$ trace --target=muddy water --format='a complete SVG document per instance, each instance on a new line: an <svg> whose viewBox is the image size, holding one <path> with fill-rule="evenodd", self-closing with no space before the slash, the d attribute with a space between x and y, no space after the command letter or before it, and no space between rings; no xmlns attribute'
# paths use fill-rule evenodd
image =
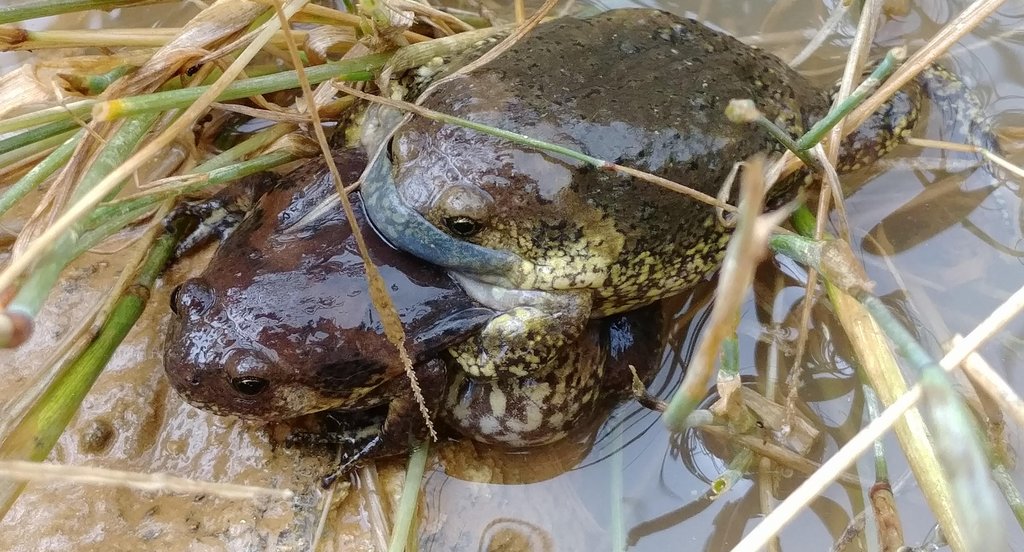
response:
<svg viewBox="0 0 1024 552"><path fill-rule="evenodd" d="M168 388L161 370L160 346L169 291L204 261L173 268L156 292L145 316L101 378L50 460L143 472L165 472L197 479L289 488L300 494L295 503L225 500L205 496L157 494L55 483L33 483L0 526L0 550L58 550L76 542L81 550L154 548L210 550L305 549L312 535L321 499L315 482L331 462L329 453L282 448L273 429L213 416L184 405ZM425 550L608 550L619 535L635 550L727 550L760 519L759 488L747 479L714 503L702 498L709 479L720 473L724 462L707 451L723 449L690 436L671 437L652 415L630 405L616 410L602 428L583 428L573 441L529 454L503 455L472 444L444 444L429 465L421 506L420 547ZM898 161L849 179L848 210L858 252L879 292L933 351L954 333L966 333L1024 281L1020 185L995 182L982 172L937 170L941 152L904 147ZM969 80L997 125L1021 125L1024 93L1024 38L1012 32L1024 23L1024 7L1012 3L959 45L942 62ZM857 430L865 415L849 349L826 304L814 307L802 395L827 438L811 457L823 459ZM753 296L745 302L740 330L742 368L755 382L776 365L783 380L791 363L803 293L803 271L791 262L777 261L763 265ZM789 3L664 1L660 2L598 2L603 7L650 5L701 18L738 36L768 35L762 46L789 59L800 50L834 4L797 0ZM38 333L25 349L0 356L6 378L0 401L16 398L40 365L40 357L99 297L105 283L117 276L119 254L87 257L73 268L42 316ZM834 486L782 534L781 550L825 550L863 505L861 492ZM354 492L333 510L321 547L325 550L374 550L370 494ZM963 7L935 0L916 4L907 17L885 23L879 31L878 45L920 44ZM693 324L679 324L663 354L664 368L651 390L666 398L677 383L706 311L696 309ZM1020 390L1023 324L1017 321L988 344L981 353ZM897 499L909 545L923 540L934 523L919 492L911 484ZM803 68L820 73L823 85L836 76L826 72L840 66L853 30L848 23ZM401 461L379 463L385 506L397 491ZM896 480L906 469L895 440L889 437L890 472ZM943 137L942 121L934 112L919 136ZM799 476L785 473L778 496L799 484ZM858 466L862 479L873 480L872 463L865 459ZM1019 531L1010 530L1013 548L1024 548ZM1011 432L1010 446L1016 448L1020 437Z"/></svg>

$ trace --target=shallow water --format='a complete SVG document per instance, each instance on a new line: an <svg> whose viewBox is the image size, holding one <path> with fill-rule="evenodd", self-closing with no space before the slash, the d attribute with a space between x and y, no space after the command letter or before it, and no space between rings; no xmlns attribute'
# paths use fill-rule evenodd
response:
<svg viewBox="0 0 1024 552"><path fill-rule="evenodd" d="M162 376L160 338L166 319L167 292L201 264L175 267L153 298L144 320L112 362L50 460L296 489L304 493L298 509L284 504L221 500L59 484L33 484L0 526L0 550L56 550L76 541L81 549L124 549L152 546L217 550L303 549L315 524L316 478L331 462L327 456L274 446L272 431L231 419L219 418L181 404ZM724 464L691 440L680 443L664 430L656 416L633 405L618 409L600 431L594 447L569 443L525 455L503 455L466 444L445 446L429 466L421 504L420 545L423 550L606 550L622 534L633 550L697 549L728 550L761 518L757 484L745 479L714 503L701 497ZM996 182L981 170L960 173L914 168L911 161L939 159L941 153L903 146L898 161L845 180L851 191L847 204L855 245L879 294L908 322L934 354L953 333L966 333L1024 281L1020 184ZM1024 25L1024 6L1010 3L941 61L969 81L996 125L1020 125L1024 108L1024 35L1011 33ZM820 462L858 429L866 416L849 348L826 303L815 305L804 368L806 385L801 391L826 439L811 458ZM804 271L792 262L776 260L761 267L755 293L744 304L740 329L740 366L754 382L776 364L783 380L791 363L803 293ZM603 8L649 5L700 18L737 36L785 37L785 41L767 40L761 45L788 60L803 48L810 30L819 28L832 4L797 0L789 3L738 2L595 2ZM37 357L97 298L104 282L116 276L112 257L97 255L78 263L44 316L29 348L0 356L8 380L6 400L15 397L39 364ZM826 550L864 502L860 491L833 486L782 534L781 550ZM921 44L967 3L919 2L907 17L882 25L877 45ZM373 550L366 494L353 493L334 514L323 550ZM692 349L705 311L697 310L694 323L680 327L663 353L664 369L650 391L668 398ZM980 351L1016 389L1024 389L1024 380L1013 368L1021 365L1024 322L1015 321ZM897 499L908 545L923 541L935 521L912 482ZM803 68L839 70L854 27L848 23ZM86 447L87 430L99 423L115 428L107 446L99 449ZM385 497L396 493L402 461L381 462ZM907 470L894 437L885 439L894 482ZM942 137L943 123L934 112L917 136ZM1012 549L1024 550L1024 538L1007 516ZM857 466L865 481L875 479L871 460L865 457ZM780 495L795 487L801 478L785 473ZM1010 431L1010 448L1018 449L1019 431ZM834 72L818 77L823 85L836 78ZM555 477L566 465L579 466Z"/></svg>

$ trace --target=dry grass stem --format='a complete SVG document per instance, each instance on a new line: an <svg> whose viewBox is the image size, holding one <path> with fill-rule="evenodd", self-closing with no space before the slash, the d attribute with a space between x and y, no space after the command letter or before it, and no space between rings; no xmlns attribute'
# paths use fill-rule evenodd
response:
<svg viewBox="0 0 1024 552"><path fill-rule="evenodd" d="M1024 168L1014 164L998 154L987 149L967 144L963 144L944 141L916 138L911 138L906 141L907 144L925 148L933 148L961 152L979 154L989 161L1010 172L1020 179L1024 180Z"/></svg>
<svg viewBox="0 0 1024 552"><path fill-rule="evenodd" d="M744 434L737 434L722 425L699 425L696 429L728 441L733 444L748 448L761 456L786 467L807 475L811 475L821 468L821 465L808 459L804 456L791 450L768 441L758 435ZM844 472L837 477L836 481L854 488L861 488L865 483L854 474Z"/></svg>
<svg viewBox="0 0 1024 552"><path fill-rule="evenodd" d="M916 385L883 411L879 417L864 428L847 443L815 473L802 484L737 545L735 552L753 552L763 547L769 538L775 535L811 501L815 499L833 480L836 475L848 469L864 451L873 446L874 442L901 420L904 414L922 398L921 385ZM1024 286L998 307L967 336L956 344L940 361L940 365L947 371L958 365L984 342L1001 329L1024 308Z"/></svg>
<svg viewBox="0 0 1024 552"><path fill-rule="evenodd" d="M147 474L83 466L75 466L0 459L0 475L8 479L25 482L60 482L130 488L136 490L166 493L178 493L202 495L211 495L219 498L248 500L266 498L290 500L295 496L291 490L222 483L204 482L157 473Z"/></svg>
<svg viewBox="0 0 1024 552"><path fill-rule="evenodd" d="M290 26L279 0L273 0L276 12L285 35L292 61L295 66L304 97L307 98L307 107L312 127L333 180L365 267L371 299L379 315L388 340L397 348L413 393L431 438L436 441L437 435L432 423L431 416L414 371L414 366L405 344L406 338L403 326L388 292L386 284L370 257L364 238L356 222L356 217L321 123L312 88L306 78L297 46L290 36Z"/></svg>
<svg viewBox="0 0 1024 552"><path fill-rule="evenodd" d="M237 113L254 118L267 120L282 123L306 124L310 123L311 119L310 115L285 111L261 109L238 104L216 103L211 104L211 108L227 112Z"/></svg>
<svg viewBox="0 0 1024 552"><path fill-rule="evenodd" d="M929 65L945 53L949 48L977 26L1003 4L1006 0L977 0L955 18L948 23L914 54L869 97L859 106L847 116L843 131L844 135L856 128L903 86ZM770 174L787 175L799 169L802 164L791 152L787 152L768 172ZM769 176L769 182L774 180Z"/></svg>
<svg viewBox="0 0 1024 552"><path fill-rule="evenodd" d="M829 17L800 52L791 59L788 64L793 67L797 67L802 64L810 58L832 34L841 23L849 8L845 3L839 3L835 7Z"/></svg>
<svg viewBox="0 0 1024 552"><path fill-rule="evenodd" d="M376 545L376 550L382 552L388 550L388 544L391 539L391 529L393 525L391 518L388 514L394 510L379 475L379 471L374 463L367 463L359 469L357 486L363 508L366 512L371 530L371 537Z"/></svg>
<svg viewBox="0 0 1024 552"><path fill-rule="evenodd" d="M27 247L23 254L13 259L0 276L0 290L10 288L19 276L51 247L55 240L84 217L124 180L151 158L157 155L174 141L180 133L187 131L206 111L211 103L226 89L259 52L272 35L279 30L277 19L273 18L265 22L258 37L242 51L216 82L162 133L157 136L104 178L89 192L73 205ZM291 14L308 0L292 0L285 9Z"/></svg>
<svg viewBox="0 0 1024 552"><path fill-rule="evenodd" d="M763 178L764 158L756 158L745 162L741 177L740 206L737 226L731 237L720 272L719 281L716 287L716 300L707 323L708 330L703 333L680 387L675 393L666 412L661 418L675 431L682 430L686 418L700 401L714 373L715 359L723 341L736 331L733 321L752 282L756 264L765 255L768 236L774 228L786 215L783 211L762 215L766 190Z"/></svg>
<svg viewBox="0 0 1024 552"><path fill-rule="evenodd" d="M543 21L544 17L556 6L559 0L546 0L544 4L527 20L516 27L511 34L477 59L460 68L449 75L430 84L416 101L417 105L422 103L429 95L441 85L460 76L465 75L484 65L491 62L517 43Z"/></svg>
<svg viewBox="0 0 1024 552"><path fill-rule="evenodd" d="M0 413L0 443L4 443L11 432L32 406L67 366L69 361L74 358L87 347L101 325L101 321L106 319L135 277L137 269L141 266L149 249L159 236L151 227L142 239L145 245L138 248L126 260L124 269L105 295L100 298L73 329L51 348L49 355L44 364L45 368L37 373L30 385L23 389L15 400L7 404Z"/></svg>
<svg viewBox="0 0 1024 552"><path fill-rule="evenodd" d="M418 15L431 18L461 32L471 31L475 30L475 27L450 14L423 3L406 0L391 0L391 4L398 9L411 11Z"/></svg>
<svg viewBox="0 0 1024 552"><path fill-rule="evenodd" d="M878 527L878 536L881 546L881 552L898 552L905 542L901 523L892 490L888 482L874 484L869 494L871 505L875 515L875 520Z"/></svg>
<svg viewBox="0 0 1024 552"><path fill-rule="evenodd" d="M1000 408L1014 418L1020 427L1024 427L1024 402L1011 386L983 360L981 356L976 353L972 352L961 365L964 372L974 385L983 390L989 397L997 402ZM952 342L955 347L963 343L963 338L957 334Z"/></svg>
<svg viewBox="0 0 1024 552"><path fill-rule="evenodd" d="M1005 0L976 0L954 19L945 25L919 50L915 53L863 103L848 116L847 128L856 128L896 92L937 59L946 53L948 49L979 25L1005 2Z"/></svg>

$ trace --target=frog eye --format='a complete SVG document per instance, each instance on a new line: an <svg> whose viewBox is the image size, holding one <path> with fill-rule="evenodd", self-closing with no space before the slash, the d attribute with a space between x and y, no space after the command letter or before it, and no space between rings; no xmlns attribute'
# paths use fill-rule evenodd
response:
<svg viewBox="0 0 1024 552"><path fill-rule="evenodd" d="M240 394L248 396L256 396L263 392L269 385L269 381L265 379L256 377L237 377L231 379L231 385Z"/></svg>
<svg viewBox="0 0 1024 552"><path fill-rule="evenodd" d="M454 217L447 217L444 221L447 228L453 233L461 237L469 237L477 233L480 229L481 225L476 221L468 217L462 216L456 216Z"/></svg>
<svg viewBox="0 0 1024 552"><path fill-rule="evenodd" d="M214 293L207 284L198 279L191 279L176 287L172 292L170 304L172 312L178 315L200 316L206 313L213 305L215 301Z"/></svg>
<svg viewBox="0 0 1024 552"><path fill-rule="evenodd" d="M494 200L488 193L479 187L461 184L457 184L449 187L439 194L434 208L436 213L429 217L443 224L451 234L462 238L466 238L475 235L485 228L493 213Z"/></svg>

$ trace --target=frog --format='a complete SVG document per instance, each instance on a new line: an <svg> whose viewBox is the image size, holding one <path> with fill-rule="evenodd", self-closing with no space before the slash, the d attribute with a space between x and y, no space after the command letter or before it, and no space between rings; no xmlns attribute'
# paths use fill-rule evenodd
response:
<svg viewBox="0 0 1024 552"><path fill-rule="evenodd" d="M683 292L719 269L731 231L711 206L658 186L557 153L538 150L468 128L381 107L368 114L362 143L373 158L360 180L369 218L394 245L450 270L473 298L502 312L483 328L480 339L456 346L468 373L483 380L505 372L521 376L542 370L563 345L576 339L589 319L610 316ZM724 112L731 99L750 99L769 121L796 137L829 112L831 93L814 85L775 56L694 20L651 9L618 9L585 18L561 18L541 25L491 62L460 75L456 58L417 101L425 108L573 149L595 158L643 170L716 197L735 165L759 153L780 154L785 148L761 127L730 122ZM837 169L845 173L867 165L893 149L909 135L918 117L924 88L918 84L907 85L843 142ZM789 202L814 179L806 169L771 187L766 203L770 208ZM948 73L934 72L941 82L929 88L941 92L956 85Z"/></svg>
<svg viewBox="0 0 1024 552"><path fill-rule="evenodd" d="M262 421L299 420L294 441L349 444L339 474L366 459L401 453L426 435L424 422L396 349L388 340L371 304L362 261L324 162L310 162L282 179L266 178L247 188L262 196L222 243L203 272L179 285L172 294L172 318L165 349L165 370L172 385L187 402L215 413ZM359 193L349 196L371 258L378 267L402 321L416 377L430 415L469 439L512 448L533 447L556 441L611 399L629 396L631 365L645 383L653 375L660 343L657 308L593 323L579 340L557 355L557 364L541 378L501 378L485 383L470 380L446 350L482 327L495 313L467 295L445 270L392 247L374 232L363 212ZM344 150L336 156L344 177L351 178L365 158L359 150Z"/></svg>
<svg viewBox="0 0 1024 552"><path fill-rule="evenodd" d="M323 160L306 163L282 179L263 174L236 188L259 199L252 205L235 197L213 203L229 203L249 212L224 238L204 272L178 285L171 293L172 317L165 342L164 365L166 375L177 393L192 405L218 414L265 421L287 420L320 411L361 412L384 406L388 410L382 426L372 431L365 453L402 449L418 428L419 406L414 399L397 348L388 341L370 298L360 255ZM495 314L469 298L449 276L417 258L387 245L366 222L358 195L351 197L371 258L385 278L408 339L406 347L429 408L436 410L444 393L446 368L436 352L466 338ZM343 178L356 179L365 164L365 155L357 149L335 155Z"/></svg>

